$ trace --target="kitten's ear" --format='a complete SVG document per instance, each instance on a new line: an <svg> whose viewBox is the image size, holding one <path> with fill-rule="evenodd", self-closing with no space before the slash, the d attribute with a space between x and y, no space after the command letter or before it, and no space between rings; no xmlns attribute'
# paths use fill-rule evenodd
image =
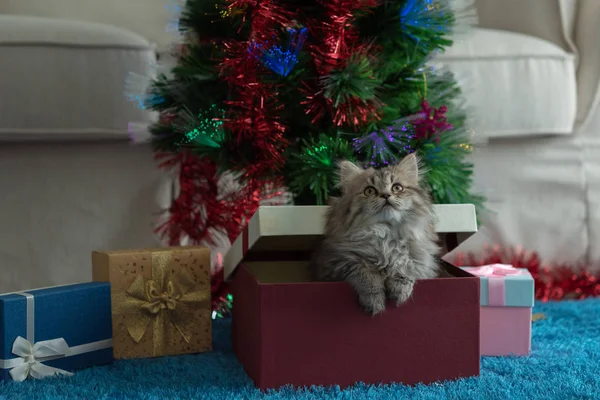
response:
<svg viewBox="0 0 600 400"><path fill-rule="evenodd" d="M395 171L413 184L418 186L420 169L419 166L420 161L415 153L411 153L403 158L400 163L395 166Z"/></svg>
<svg viewBox="0 0 600 400"><path fill-rule="evenodd" d="M348 182L349 182L353 179L358 175L363 172L363 169L351 162L346 160L345 160L338 163L339 169L339 183L342 188L344 188Z"/></svg>

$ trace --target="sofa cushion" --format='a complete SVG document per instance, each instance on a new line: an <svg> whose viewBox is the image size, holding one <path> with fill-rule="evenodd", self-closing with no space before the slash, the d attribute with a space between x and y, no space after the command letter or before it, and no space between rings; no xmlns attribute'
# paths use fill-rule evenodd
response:
<svg viewBox="0 0 600 400"><path fill-rule="evenodd" d="M151 44L156 44L159 50L166 50L175 36L173 32L167 32L165 28L170 21L174 12L184 4L186 0L0 0L0 14L23 15L51 18L58 18L107 24L108 25L123 28L136 33L149 40Z"/></svg>
<svg viewBox="0 0 600 400"><path fill-rule="evenodd" d="M486 138L554 134L572 134L576 115L576 68L575 57L554 44L535 37L505 31L477 28L463 40L458 41L444 53L439 54L435 61L453 71L465 89L466 105L472 110L473 125L478 134Z"/></svg>
<svg viewBox="0 0 600 400"><path fill-rule="evenodd" d="M127 126L129 121L149 121L154 117L151 113L137 108L124 97L124 85L129 72L145 75L151 74L155 63L154 48L143 38L129 31L101 24L46 18L0 15L0 92L4 94L0 104L0 140L44 139L72 139L127 138Z"/></svg>
<svg viewBox="0 0 600 400"><path fill-rule="evenodd" d="M514 0L475 0L479 26L486 28L514 32L543 39L553 43L568 51L575 51L573 40L573 28L576 21L577 9L581 0L528 0L524 1Z"/></svg>

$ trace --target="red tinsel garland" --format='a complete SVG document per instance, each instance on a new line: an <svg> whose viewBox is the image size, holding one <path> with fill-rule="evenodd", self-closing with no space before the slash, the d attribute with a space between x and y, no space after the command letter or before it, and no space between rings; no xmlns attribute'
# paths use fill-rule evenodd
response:
<svg viewBox="0 0 600 400"><path fill-rule="evenodd" d="M600 273L596 274L591 273L585 265L573 266L562 264L551 264L543 263L537 253L525 251L521 248L511 249L504 249L499 246L485 247L483 256L478 256L471 253L467 254L457 254L454 261L456 266L478 266L496 263L510 264L517 268L527 268L535 280L535 299L545 302L551 300L574 299L583 299L589 297L595 297L600 295Z"/></svg>
<svg viewBox="0 0 600 400"><path fill-rule="evenodd" d="M270 172L282 168L284 164L283 152L287 143L283 135L285 128L278 122L277 111L281 108L277 104L277 88L272 84L267 84L260 79L258 74L259 60L249 49L256 47L264 47L278 32L282 27L290 22L288 13L271 1L263 0L234 0L229 2L228 10L243 13L243 20L251 25L250 36L247 41L237 41L229 40L224 43L226 54L220 66L222 78L229 83L232 92L232 100L225 102L228 106L224 127L232 132L236 140L235 147L239 153L239 160L251 165L244 165L247 175L251 179L259 178ZM247 147L252 147L252 160L246 160L242 154L248 154Z"/></svg>
<svg viewBox="0 0 600 400"><path fill-rule="evenodd" d="M160 167L167 168L178 167L180 190L177 198L173 201L169 210L169 219L157 228L156 232L167 238L170 245L179 245L183 237L188 236L192 242L197 243L207 240L210 242L210 228L226 232L231 242L237 237L244 224L254 213L263 199L278 195L279 193L265 193L265 187L280 187L267 181L250 180L237 192L224 194L219 191L217 167L214 162L205 159L201 159L188 152L181 152L176 154L168 153L158 153L156 157L161 161Z"/></svg>
<svg viewBox="0 0 600 400"><path fill-rule="evenodd" d="M163 168L179 168L179 194L170 207L168 219L155 231L168 239L170 245L179 245L185 236L193 243L211 240L210 229L216 229L226 232L231 242L235 239L246 222L256 210L261 200L268 196L264 191L266 186L279 186L264 179L269 173L282 167L284 163L283 151L287 143L283 137L284 127L278 122L276 114L279 109L276 103L277 91L275 86L261 82L258 76L259 61L247 50L254 44L264 45L281 27L289 22L289 17L282 8L267 0L232 0L228 2L228 12L242 15L245 24L251 24L249 40L243 41L228 40L223 43L227 54L220 64L221 77L230 85L233 100L227 102L226 118L223 125L235 136L229 146L232 160L239 162L245 173L242 189L235 193L219 193L219 177L216 164L208 160L200 159L187 151L176 154L157 154Z"/></svg>
<svg viewBox="0 0 600 400"><path fill-rule="evenodd" d="M160 167L165 169L179 168L180 192L169 208L168 219L156 229L156 233L167 239L170 246L178 246L185 236L195 243L212 243L211 228L226 232L230 241L235 240L243 227L256 211L261 201L281 196L281 181L248 180L241 190L224 194L219 189L219 176L214 162L199 158L187 152L174 153L159 153L155 156L160 162ZM232 298L229 291L229 285L224 279L222 267L213 273L211 280L212 308L216 317L222 317L230 313L232 305ZM222 260L217 264L221 265Z"/></svg>
<svg viewBox="0 0 600 400"><path fill-rule="evenodd" d="M178 245L186 234L195 241L201 241L209 236L208 229L212 226L224 227L227 231L236 229L234 221L227 221L222 214L225 210L217 203L218 191L216 172L216 166L211 161L201 160L187 152L181 152L174 155L157 154L157 158L167 158L160 165L164 168L179 164L179 182L180 188L179 195L173 201L169 210L169 219L165 223L158 227L156 231L167 237L170 245ZM219 212L214 214L213 210ZM207 213L208 209L212 212Z"/></svg>
<svg viewBox="0 0 600 400"><path fill-rule="evenodd" d="M311 19L307 23L312 39L306 49L311 53L317 76L324 77L336 69L342 69L346 66L352 55L360 53L368 54L368 46L359 42L357 29L353 23L353 15L360 11L365 11L377 5L377 0L322 0L322 5L325 9L326 21ZM355 98L350 99L347 103L334 106L332 99L325 98L318 80L310 83L305 83L304 88L306 99L303 103L306 107L307 114L312 115L312 122L315 123L325 115L325 109L331 114L334 122L337 126L350 126L355 128L368 122L379 118L377 111L381 105Z"/></svg>

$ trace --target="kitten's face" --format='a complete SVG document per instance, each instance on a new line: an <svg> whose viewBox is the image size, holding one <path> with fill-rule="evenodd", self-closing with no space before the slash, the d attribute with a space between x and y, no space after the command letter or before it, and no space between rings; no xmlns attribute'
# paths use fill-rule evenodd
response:
<svg viewBox="0 0 600 400"><path fill-rule="evenodd" d="M358 211L371 222L392 221L399 222L413 206L413 201L416 194L414 190L419 188L418 161L414 155L409 155L396 166L391 166L377 170L373 169L362 170L352 164L342 165L341 178L342 196L351 196L351 209Z"/></svg>

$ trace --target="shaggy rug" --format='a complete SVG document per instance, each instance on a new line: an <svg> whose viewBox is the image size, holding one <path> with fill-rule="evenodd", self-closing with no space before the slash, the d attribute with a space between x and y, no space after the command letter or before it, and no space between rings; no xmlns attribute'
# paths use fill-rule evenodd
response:
<svg viewBox="0 0 600 400"><path fill-rule="evenodd" d="M354 399L358 400L385 399L395 400L402 399L484 399L488 400L531 399L600 399L600 298L575 302L571 301L542 304L535 307L534 313L543 313L544 317L533 322L532 353L530 357L483 357L480 377L413 387L398 385L371 386L359 384L344 390L334 387L318 387L299 389L288 388L262 393L255 389L232 352L230 344L230 320L217 320L214 327L214 352L205 354L145 360L118 361L111 365L78 371L72 378L61 377L37 381L29 380L22 383L8 382L0 384L0 399L18 400L55 399L117 399L121 400L146 399L152 400L195 399L207 400L296 399Z"/></svg>

